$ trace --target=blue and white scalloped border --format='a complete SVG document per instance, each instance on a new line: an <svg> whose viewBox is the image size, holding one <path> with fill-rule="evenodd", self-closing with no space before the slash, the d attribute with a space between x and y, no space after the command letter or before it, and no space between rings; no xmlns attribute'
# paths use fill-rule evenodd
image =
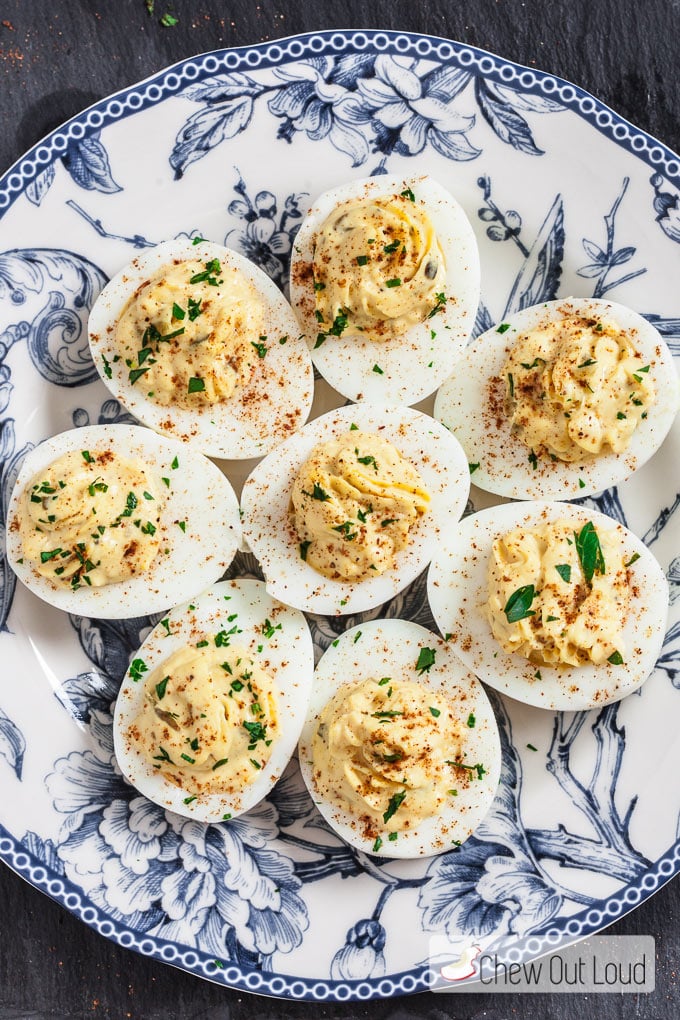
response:
<svg viewBox="0 0 680 1020"><path fill-rule="evenodd" d="M135 931L114 921L92 903L69 881L38 860L17 841L4 826L0 825L0 859L35 888L45 893L94 930L119 945L227 987L273 997L298 1000L343 1002L387 998L430 990L439 981L439 974L428 967L419 967L410 972L360 981L330 981L267 973L221 961L204 953ZM558 925L550 924L544 931L528 937L518 949L508 948L503 957L510 963L536 957L598 932L640 905L670 880L680 869L680 840L648 870L637 885L630 884L606 899Z"/></svg>
<svg viewBox="0 0 680 1020"><path fill-rule="evenodd" d="M673 183L680 186L680 159L672 150L633 125L581 88L555 76L516 64L481 50L445 39L408 33L357 31L346 32L328 31L292 37L266 44L211 52L183 60L146 80L97 103L71 119L32 148L9 169L0 182L0 217L8 209L29 183L65 152L70 142L157 104L202 77L222 72L249 71L278 65L284 61L368 51L432 59L480 73L496 82L559 101L615 143L647 162L650 167L663 173Z"/></svg>

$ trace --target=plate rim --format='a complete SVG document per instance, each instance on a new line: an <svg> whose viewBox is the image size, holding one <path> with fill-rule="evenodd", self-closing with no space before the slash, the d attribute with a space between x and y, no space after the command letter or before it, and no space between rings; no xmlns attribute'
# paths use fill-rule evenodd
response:
<svg viewBox="0 0 680 1020"><path fill-rule="evenodd" d="M82 138L163 102L193 81L217 73L243 69L252 71L315 57L366 52L431 59L466 67L509 87L518 80L525 92L551 96L621 149L643 161L654 172L662 172L670 183L680 186L680 156L648 132L635 125L580 86L551 73L523 65L473 45L426 33L376 29L332 29L290 35L261 43L211 50L181 59L94 102L60 124L32 146L0 176L0 220L33 181L65 152L73 128L82 129ZM0 859L13 871L112 942L226 987L281 998L312 1001L362 1001L430 990L431 967L420 965L406 972L358 980L317 979L271 973L227 962L221 968L210 954L189 947L177 952L178 944L144 933L139 933L108 916L64 876L49 867L0 823ZM556 946L597 933L638 907L680 872L680 838L636 880L557 924L549 922L525 940L527 951L536 956ZM120 101L150 89L158 90L152 97L140 97L140 105L129 109ZM180 73L192 65L196 70L195 78L184 80ZM176 959L162 955L164 947L175 947ZM510 70L510 78L502 78L502 69ZM427 52L417 50L424 42ZM101 119L93 124L92 113ZM468 64L459 62L464 53Z"/></svg>

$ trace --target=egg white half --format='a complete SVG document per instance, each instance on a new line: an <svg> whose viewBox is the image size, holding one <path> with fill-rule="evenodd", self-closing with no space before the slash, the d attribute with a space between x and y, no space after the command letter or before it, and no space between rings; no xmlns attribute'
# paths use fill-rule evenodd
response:
<svg viewBox="0 0 680 1020"><path fill-rule="evenodd" d="M292 309L271 279L249 260L232 250L206 240L195 245L189 240L176 239L162 243L138 255L106 285L92 308L89 319L89 339L93 360L102 380L120 402L141 421L155 430L190 445L213 458L238 459L262 456L306 421L313 398L313 370L309 352ZM115 327L124 307L137 288L164 266L176 260L199 258L203 262L215 259L240 271L259 292L265 311L266 356L257 358L253 377L246 386L238 388L229 400L188 409L175 406L161 406L147 397L144 390L130 381L128 368L123 360L116 361Z"/></svg>
<svg viewBox="0 0 680 1020"><path fill-rule="evenodd" d="M459 444L443 426L427 415L412 409L368 404L344 406L317 418L273 451L252 471L243 488L241 504L244 537L261 564L269 592L285 603L313 613L335 615L363 612L384 603L406 587L428 564L443 534L459 520L465 508L470 485L468 464ZM290 523L289 512L291 487L296 474L315 446L349 432L352 425L365 432L372 432L389 441L417 468L431 497L430 507L410 531L408 546L397 554L394 568L361 581L343 582L326 578L300 557L300 539Z"/></svg>
<svg viewBox="0 0 680 1020"><path fill-rule="evenodd" d="M489 810L500 779L501 747L497 724L490 702L480 682L463 668L449 646L437 635L415 623L398 619L368 621L345 632L323 655L317 666L307 716L299 743L300 768L306 785L325 820L344 840L361 850L378 856L403 859L434 855L447 851L470 836ZM481 763L486 771L482 778L471 780L466 788L461 788L447 809L409 829L401 830L396 840L383 839L382 846L375 850L375 838L364 835L360 821L345 810L323 799L314 783L312 748L314 736L322 710L340 687L387 675L393 679L418 682L443 695L453 707L465 742L462 749L468 763ZM419 673L416 668L420 650L425 647L434 650L436 660L430 669ZM471 713L475 718L474 728L466 724Z"/></svg>
<svg viewBox="0 0 680 1020"><path fill-rule="evenodd" d="M526 704L553 710L581 710L602 706L625 697L639 687L652 672L663 643L668 613L668 588L665 576L654 556L632 532L608 516L585 507L559 502L525 502L492 507L469 516L446 536L431 563L428 578L428 600L439 630L448 637L450 646L469 669L490 686ZM631 599L623 626L624 664L611 664L551 667L537 666L518 654L507 653L494 637L484 611L488 595L487 570L494 540L518 526L529 528L561 519L573 520L575 529L592 520L594 528L614 532L620 543L624 564L637 552L639 559L629 567Z"/></svg>
<svg viewBox="0 0 680 1020"><path fill-rule="evenodd" d="M640 315L625 306L596 299L566 298L528 308L511 316L475 339L436 394L434 416L447 425L460 441L471 463L478 464L473 477L474 485L491 492L518 499L566 499L593 494L625 480L654 454L668 433L680 405L677 375L669 349L656 329ZM535 465L529 460L530 450L513 434L509 420L502 411L506 383L502 368L517 337L552 319L558 320L569 315L592 317L615 323L629 333L634 344L650 367L649 378L655 385L657 396L645 419L638 424L627 450L619 454L610 452L579 463L567 463L540 456Z"/></svg>
<svg viewBox="0 0 680 1020"><path fill-rule="evenodd" d="M310 208L295 239L291 263L290 300L307 337L315 367L332 387L350 400L412 405L435 391L451 372L453 365L461 355L473 327L479 298L480 282L479 256L474 232L461 206L447 190L428 176L399 176L382 175L351 182L321 194ZM417 202L423 204L433 223L446 263L445 293L448 300L442 309L401 336L377 342L347 328L339 337L330 337L315 349L319 326L316 319L312 269L316 234L335 207L349 200L398 194L411 188Z"/></svg>
<svg viewBox="0 0 680 1020"><path fill-rule="evenodd" d="M7 559L18 578L38 597L66 612L103 619L131 618L157 612L192 596L220 578L231 562L241 541L238 503L231 484L215 465L199 453L141 426L118 424L87 426L57 434L33 449L25 458L10 498L7 515ZM131 578L99 587L83 586L74 591L39 574L24 558L19 531L13 526L24 491L33 478L65 453L73 450L110 451L121 457L138 458L143 462L160 505L160 519L157 532L161 546L148 570Z"/></svg>
<svg viewBox="0 0 680 1020"><path fill-rule="evenodd" d="M164 621L156 626L132 658L142 660L150 672L177 650L197 641L197 637L239 627L230 643L245 650L272 677L280 725L279 734L271 745L269 761L255 775L253 781L234 793L205 793L189 799L186 792L162 776L130 739L128 732L143 704L145 679L134 681L129 670L124 678L116 704L114 718L114 748L119 766L126 778L146 797L165 808L202 822L229 821L225 816L236 817L251 808L266 796L282 774L295 749L306 714L314 669L312 638L305 617L298 611L282 605L271 598L259 580L240 579L216 584L186 604L173 609ZM267 637L269 623L274 631Z"/></svg>

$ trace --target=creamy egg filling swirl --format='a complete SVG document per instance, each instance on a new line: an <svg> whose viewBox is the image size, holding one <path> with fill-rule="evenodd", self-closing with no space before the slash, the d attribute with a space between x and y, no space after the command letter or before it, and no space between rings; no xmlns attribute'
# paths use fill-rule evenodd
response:
<svg viewBox="0 0 680 1020"><path fill-rule="evenodd" d="M234 266L224 265L216 258L204 261L198 257L190 260L178 260L165 266L139 286L127 303L116 324L115 341L119 357L125 360L130 382L141 388L149 399L162 406L173 405L188 409L227 401L237 389L249 381L259 358L266 349L263 302L254 285Z"/></svg>
<svg viewBox="0 0 680 1020"><path fill-rule="evenodd" d="M488 601L485 608L494 635L506 652L518 654L539 666L623 664L625 656L622 630L629 603L628 574L615 533L586 522L576 529L573 522L560 520L529 528L517 527L494 541L488 569Z"/></svg>
<svg viewBox="0 0 680 1020"><path fill-rule="evenodd" d="M272 744L278 733L278 715L272 679L245 650L229 646L226 631L213 635L206 635L193 646L179 648L149 673L145 680L145 696L142 710L128 729L127 737L153 767L167 779L192 796L210 793L234 793L253 782L270 758ZM134 660L131 667L140 676L147 670L142 660Z"/></svg>
<svg viewBox="0 0 680 1020"><path fill-rule="evenodd" d="M504 365L505 409L514 433L531 451L531 456L547 456L566 462L578 462L605 452L621 453L626 450L633 434L655 400L655 390L649 375L650 365L644 363L629 334L612 323L574 315L558 320L548 320L542 327L518 337Z"/></svg>
<svg viewBox="0 0 680 1020"><path fill-rule="evenodd" d="M119 456L109 451L85 450L70 451L58 458L31 480L24 491L13 527L19 528L24 559L30 562L38 573L58 585L77 590L82 586L99 587L144 573L151 565L159 550L158 530L161 501L141 460Z"/></svg>
<svg viewBox="0 0 680 1020"><path fill-rule="evenodd" d="M485 772L483 763L466 762L462 747L463 741L452 708L442 694L423 684L384 677L342 685L322 710L313 738L313 780L323 799L360 819L369 838L415 828L421 820L435 816L459 791Z"/></svg>
<svg viewBox="0 0 680 1020"><path fill-rule="evenodd" d="M313 258L313 275L316 303L316 316L319 327L317 347L329 336L340 336L346 329L377 341L399 336L425 319L445 302L446 265L431 218L409 188L401 194L349 200L340 205L324 222L316 235Z"/></svg>
<svg viewBox="0 0 680 1020"><path fill-rule="evenodd" d="M294 479L291 495L291 522L300 540L300 554L307 563L326 577L343 581L357 581L392 568L396 554L408 544L409 532L428 508L431 499L416 468L388 441L376 435L358 430L352 430L338 438L316 445Z"/></svg>

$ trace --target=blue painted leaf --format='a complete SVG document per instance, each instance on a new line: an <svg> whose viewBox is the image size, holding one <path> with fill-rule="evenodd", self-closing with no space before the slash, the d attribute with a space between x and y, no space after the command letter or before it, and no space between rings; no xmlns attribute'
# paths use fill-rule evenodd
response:
<svg viewBox="0 0 680 1020"><path fill-rule="evenodd" d="M522 92L506 85L496 85L495 88L499 96L505 99L514 109L542 114L563 112L565 107L558 102L542 95Z"/></svg>
<svg viewBox="0 0 680 1020"><path fill-rule="evenodd" d="M4 758L10 766L19 780L21 780L24 755L26 746L25 739L19 729L5 713L0 708L0 756Z"/></svg>
<svg viewBox="0 0 680 1020"><path fill-rule="evenodd" d="M15 445L14 421L9 417L0 422L0 550L1 554L0 559L0 631L7 631L7 623L16 587L16 576L9 566L5 554L5 531L7 520L7 505L18 474L21 463L25 455L31 447L30 443L17 451Z"/></svg>
<svg viewBox="0 0 680 1020"><path fill-rule="evenodd" d="M31 359L38 372L52 384L74 388L99 378L90 353L87 332L87 318L91 306L108 279L99 267L80 256L64 249L41 249L27 248L0 253L0 336L5 322L20 318L18 324L8 329L19 329L20 335L26 338Z"/></svg>
<svg viewBox="0 0 680 1020"><path fill-rule="evenodd" d="M581 267L577 271L577 275L583 279L597 278L603 274L603 266L597 262Z"/></svg>
<svg viewBox="0 0 680 1020"><path fill-rule="evenodd" d="M680 318L672 318L664 317L654 313L645 313L644 316L659 332L665 340L673 354L680 354Z"/></svg>
<svg viewBox="0 0 680 1020"><path fill-rule="evenodd" d="M249 123L253 112L253 98L249 96L238 96L208 107L191 116L178 133L170 158L170 164L174 171L176 178L180 178L190 164L202 158L223 141L233 137L245 129Z"/></svg>
<svg viewBox="0 0 680 1020"><path fill-rule="evenodd" d="M636 247L625 247L615 252L612 257L610 263L613 266L622 264L630 260L636 252Z"/></svg>
<svg viewBox="0 0 680 1020"><path fill-rule="evenodd" d="M55 171L54 164L51 164L29 184L25 190L25 195L34 205L39 206L53 182L55 175Z"/></svg>
<svg viewBox="0 0 680 1020"><path fill-rule="evenodd" d="M475 324L472 333L473 338L476 337L490 329L494 326L494 322L488 309L481 299L476 314Z"/></svg>
<svg viewBox="0 0 680 1020"><path fill-rule="evenodd" d="M565 238L563 204L561 196L557 195L539 231L538 235L514 284L505 310L504 317L514 312L536 304L556 299L562 270Z"/></svg>
<svg viewBox="0 0 680 1020"><path fill-rule="evenodd" d="M121 190L112 177L108 156L105 148L96 133L87 138L71 141L62 159L63 164L77 185L87 190L93 190L105 193L115 193Z"/></svg>
<svg viewBox="0 0 680 1020"><path fill-rule="evenodd" d="M584 249L590 258L601 266L606 264L607 260L607 255L596 243L586 238L582 238L582 244Z"/></svg>
<svg viewBox="0 0 680 1020"><path fill-rule="evenodd" d="M181 94L192 101L213 104L220 103L225 100L243 96L257 96L263 91L263 87L241 72L233 72L229 74L207 78L199 83L191 84L184 89Z"/></svg>
<svg viewBox="0 0 680 1020"><path fill-rule="evenodd" d="M21 841L25 848L35 857L50 868L54 872L60 875L64 875L64 867L63 863L59 857L55 843L49 839L45 840L35 832L28 830Z"/></svg>
<svg viewBox="0 0 680 1020"><path fill-rule="evenodd" d="M466 88L472 77L471 73L462 69L454 67L440 66L423 78L423 93L429 97L438 99L447 104Z"/></svg>
<svg viewBox="0 0 680 1020"><path fill-rule="evenodd" d="M531 130L527 122L513 107L499 90L498 86L481 78L477 78L475 82L475 93L482 114L498 137L518 150L533 155L542 155L543 151L536 146Z"/></svg>
<svg viewBox="0 0 680 1020"><path fill-rule="evenodd" d="M626 516L621 503L617 487L612 487L598 495L574 499L569 501L576 505L593 508L619 522L624 526L627 526Z"/></svg>
<svg viewBox="0 0 680 1020"><path fill-rule="evenodd" d="M88 723L94 710L108 712L118 693L118 684L106 675L96 672L85 672L64 681L60 688L56 689L55 694L58 700L70 715L79 722Z"/></svg>
<svg viewBox="0 0 680 1020"><path fill-rule="evenodd" d="M662 652L656 664L657 668L663 670L667 675L676 689L680 689L680 620L670 628L665 637Z"/></svg>

